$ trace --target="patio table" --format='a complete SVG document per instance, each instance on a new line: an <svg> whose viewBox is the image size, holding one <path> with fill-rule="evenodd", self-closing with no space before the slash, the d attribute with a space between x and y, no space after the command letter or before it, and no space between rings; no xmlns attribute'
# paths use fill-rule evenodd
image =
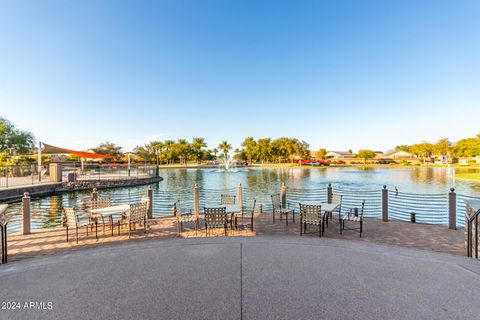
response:
<svg viewBox="0 0 480 320"><path fill-rule="evenodd" d="M333 211L338 208L339 204L335 203L320 202L314 201L308 201L304 202L300 202L301 204L312 205L319 205L321 206L321 210L325 213L325 219L324 217L327 226L328 228L328 213L332 213L332 218L333 216Z"/></svg>
<svg viewBox="0 0 480 320"><path fill-rule="evenodd" d="M113 215L120 215L128 213L130 211L130 207L129 203L124 205L119 205L101 208L95 209L90 210L91 214L95 216L95 215L100 216L102 217L102 221L104 221L104 218L109 218L111 222L111 227L112 237L113 235ZM118 232L120 235L120 223L118 224L119 228Z"/></svg>
<svg viewBox="0 0 480 320"><path fill-rule="evenodd" d="M340 204L334 203L319 202L313 201L308 201L306 202L300 202L301 204L310 205L320 205L323 212L331 212L335 210L339 205Z"/></svg>

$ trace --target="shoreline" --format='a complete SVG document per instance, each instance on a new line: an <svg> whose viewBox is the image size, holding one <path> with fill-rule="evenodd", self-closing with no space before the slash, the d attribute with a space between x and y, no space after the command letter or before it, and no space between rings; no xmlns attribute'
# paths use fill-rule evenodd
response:
<svg viewBox="0 0 480 320"><path fill-rule="evenodd" d="M315 165L300 165L296 163L286 163L282 164L274 163L266 163L264 164L254 164L238 166L234 166L234 168L303 168L307 169L314 168L326 168L359 167L390 168L441 168L464 169L476 169L480 170L480 165L465 166L459 165L454 165L424 164L377 164L373 163L357 164L332 164L327 166L323 165L313 166ZM181 169L212 168L216 168L221 167L218 165L206 164L170 165L159 165L159 169Z"/></svg>

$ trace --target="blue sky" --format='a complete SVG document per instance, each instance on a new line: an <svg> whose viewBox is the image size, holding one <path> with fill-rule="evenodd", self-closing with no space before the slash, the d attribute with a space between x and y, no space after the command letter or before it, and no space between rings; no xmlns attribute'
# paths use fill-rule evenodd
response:
<svg viewBox="0 0 480 320"><path fill-rule="evenodd" d="M20 127L31 131L44 142L69 148L86 149L108 140L130 149L151 139L167 139L205 137L212 148L225 138L237 147L245 136L263 137L293 136L308 141L313 149L388 149L398 144L432 140L446 136L454 140L474 135L480 131L480 1L359 1L202 1L0 1L0 113Z"/></svg>

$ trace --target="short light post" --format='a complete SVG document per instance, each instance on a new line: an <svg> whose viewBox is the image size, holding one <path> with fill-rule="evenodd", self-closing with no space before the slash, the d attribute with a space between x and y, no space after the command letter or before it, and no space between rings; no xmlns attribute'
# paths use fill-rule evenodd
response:
<svg viewBox="0 0 480 320"><path fill-rule="evenodd" d="M23 234L26 235L31 233L31 214L30 197L28 192L25 192L23 197L22 200L23 220Z"/></svg>
<svg viewBox="0 0 480 320"><path fill-rule="evenodd" d="M237 188L237 195L238 203L240 210L243 206L243 188L241 183L240 183Z"/></svg>
<svg viewBox="0 0 480 320"><path fill-rule="evenodd" d="M449 198L449 229L454 230L456 230L456 196L455 189L453 188L450 189L448 200Z"/></svg>
<svg viewBox="0 0 480 320"><path fill-rule="evenodd" d="M327 203L332 203L332 199L333 191L331 184L329 183L327 187Z"/></svg>
<svg viewBox="0 0 480 320"><path fill-rule="evenodd" d="M149 201L148 214L148 219L152 219L153 217L153 190L151 186L149 186L148 189L148 197Z"/></svg>
<svg viewBox="0 0 480 320"><path fill-rule="evenodd" d="M93 188L92 195L91 194L92 200L97 200L98 198L98 193L97 188Z"/></svg>
<svg viewBox="0 0 480 320"><path fill-rule="evenodd" d="M197 183L195 183L194 190L194 214L198 217L200 210L200 206L199 191L199 187Z"/></svg>
<svg viewBox="0 0 480 320"><path fill-rule="evenodd" d="M388 222L388 190L386 185L384 185L382 191L382 221L384 222Z"/></svg>

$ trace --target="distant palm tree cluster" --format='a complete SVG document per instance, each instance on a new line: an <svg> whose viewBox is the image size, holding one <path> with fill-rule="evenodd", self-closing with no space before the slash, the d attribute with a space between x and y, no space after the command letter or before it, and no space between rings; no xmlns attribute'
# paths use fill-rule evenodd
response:
<svg viewBox="0 0 480 320"><path fill-rule="evenodd" d="M142 146L137 146L134 150L140 161L151 162L159 164L171 164L176 163L185 164L189 161L193 161L198 163L215 160L220 157L227 158L232 148L231 144L226 141L222 141L216 148L208 149L205 139L200 137L196 137L190 142L184 139L159 141L152 141ZM247 137L242 143L242 148L238 148L234 150L234 159L241 162L259 162L263 163L270 162L284 162L288 161L292 162L296 159L305 159L310 157L310 152L308 143L297 139L284 137L276 139L264 138L256 140L251 137Z"/></svg>

